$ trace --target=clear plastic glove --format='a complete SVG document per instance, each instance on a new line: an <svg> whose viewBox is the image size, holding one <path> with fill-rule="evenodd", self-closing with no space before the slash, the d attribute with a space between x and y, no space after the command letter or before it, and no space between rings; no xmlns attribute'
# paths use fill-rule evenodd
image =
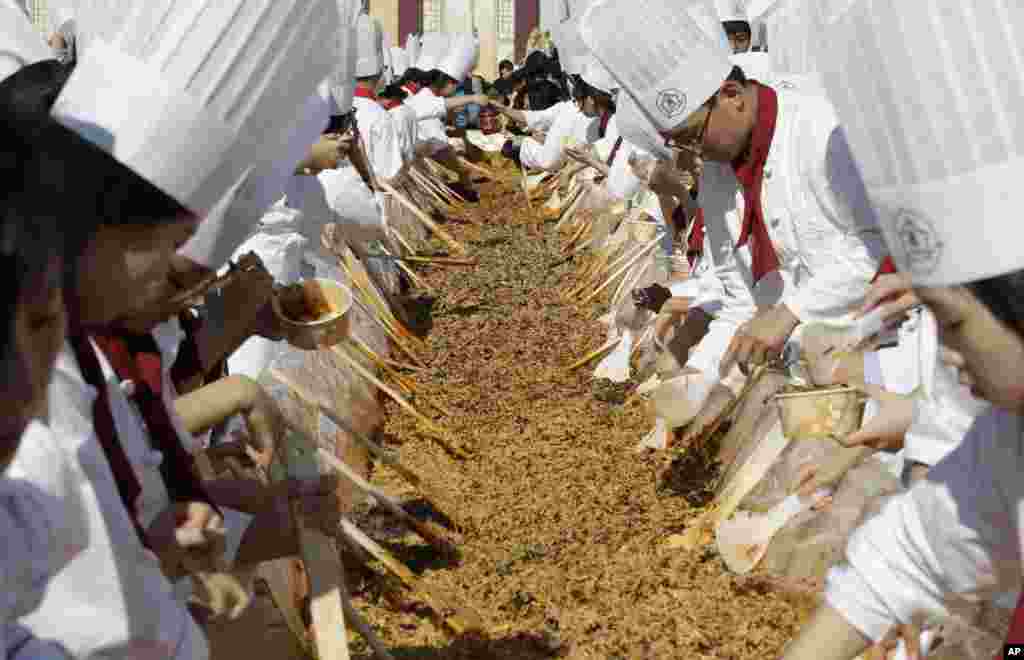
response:
<svg viewBox="0 0 1024 660"><path fill-rule="evenodd" d="M863 316L877 309L883 309L882 315L888 328L899 324L905 317L907 312L921 303L913 290L910 276L902 273L882 275L873 283L857 316Z"/></svg>
<svg viewBox="0 0 1024 660"><path fill-rule="evenodd" d="M841 439L840 443L847 447L864 446L880 451L895 452L902 450L905 436L913 421L914 407L913 398L899 395L887 395L879 399L880 406L878 413L873 417L860 429Z"/></svg>

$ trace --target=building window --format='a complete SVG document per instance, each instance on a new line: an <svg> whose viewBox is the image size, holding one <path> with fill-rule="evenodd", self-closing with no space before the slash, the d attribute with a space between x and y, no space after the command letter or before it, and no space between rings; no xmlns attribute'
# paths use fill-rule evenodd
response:
<svg viewBox="0 0 1024 660"><path fill-rule="evenodd" d="M33 25L41 32L48 35L50 31L48 6L44 0L30 0L27 5Z"/></svg>
<svg viewBox="0 0 1024 660"><path fill-rule="evenodd" d="M513 41L515 36L514 13L514 0L497 0L496 6L497 24L497 37L499 41Z"/></svg>
<svg viewBox="0 0 1024 660"><path fill-rule="evenodd" d="M423 33L443 31L443 0L422 0L421 7L421 24Z"/></svg>

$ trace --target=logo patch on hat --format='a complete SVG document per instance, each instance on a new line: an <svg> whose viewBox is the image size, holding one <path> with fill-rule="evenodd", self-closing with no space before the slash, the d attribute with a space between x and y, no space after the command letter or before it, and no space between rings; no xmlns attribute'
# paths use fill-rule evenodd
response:
<svg viewBox="0 0 1024 660"><path fill-rule="evenodd" d="M670 119L674 118L683 113L686 108L687 100L686 94L677 89L667 89L659 92L656 103L659 110Z"/></svg>
<svg viewBox="0 0 1024 660"><path fill-rule="evenodd" d="M925 276L930 275L938 266L942 256L944 245L932 222L919 213L909 209L902 209L897 213L894 225L896 235L903 253L906 266L912 275Z"/></svg>

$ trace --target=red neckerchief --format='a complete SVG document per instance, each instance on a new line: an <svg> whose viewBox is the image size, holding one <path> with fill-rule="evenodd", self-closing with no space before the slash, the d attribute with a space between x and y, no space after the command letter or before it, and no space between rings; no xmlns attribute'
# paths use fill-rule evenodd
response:
<svg viewBox="0 0 1024 660"><path fill-rule="evenodd" d="M93 404L93 425L99 443L111 469L120 498L128 513L142 545L148 547L146 534L139 523L137 505L141 487L137 476L118 438L115 424L110 408L107 384L97 357L87 335L79 330L69 332L68 340L77 361L84 380L96 390L97 395Z"/></svg>
<svg viewBox="0 0 1024 660"><path fill-rule="evenodd" d="M416 95L421 88L417 83L409 82L402 88L406 91L412 96Z"/></svg>
<svg viewBox="0 0 1024 660"><path fill-rule="evenodd" d="M1024 645L1024 593L1022 593L1013 614L1005 642L1006 645ZM1006 656L999 652L995 657L995 660L1000 660Z"/></svg>
<svg viewBox="0 0 1024 660"><path fill-rule="evenodd" d="M601 114L599 125L599 137L604 138L606 134L608 125L612 114L606 111Z"/></svg>
<svg viewBox="0 0 1024 660"><path fill-rule="evenodd" d="M893 260L890 256L885 257L871 282L874 283L877 279L883 275L897 273L898 271Z"/></svg>
<svg viewBox="0 0 1024 660"><path fill-rule="evenodd" d="M354 96L358 98L362 98L377 101L377 96L375 92L369 88L357 86L354 92Z"/></svg>
<svg viewBox="0 0 1024 660"><path fill-rule="evenodd" d="M763 188L764 168L768 157L775 131L778 111L778 102L776 92L770 87L754 82L757 87L758 99L757 115L746 157L732 162L736 177L743 187L744 213L741 232L736 248L751 242L752 271L755 284L768 273L779 268L779 261L771 242L764 219L761 197Z"/></svg>
<svg viewBox="0 0 1024 660"><path fill-rule="evenodd" d="M401 105L402 103L401 101L394 99L382 99L378 101L382 107L387 110L393 109Z"/></svg>
<svg viewBox="0 0 1024 660"><path fill-rule="evenodd" d="M699 207L695 214L692 227L689 235L687 248L689 252L699 256L702 253L705 234L705 226L703 209Z"/></svg>
<svg viewBox="0 0 1024 660"><path fill-rule="evenodd" d="M135 391L130 397L136 404L155 448L164 454L160 469L172 501L201 501L214 505L194 471L192 456L183 447L176 428L162 397L163 385L162 357L158 345L150 334L119 333L97 334L93 338L109 361L119 379L134 381Z"/></svg>
<svg viewBox="0 0 1024 660"><path fill-rule="evenodd" d="M610 167L613 163L622 145L623 141L623 137L619 136L614 145L606 162L606 164Z"/></svg>

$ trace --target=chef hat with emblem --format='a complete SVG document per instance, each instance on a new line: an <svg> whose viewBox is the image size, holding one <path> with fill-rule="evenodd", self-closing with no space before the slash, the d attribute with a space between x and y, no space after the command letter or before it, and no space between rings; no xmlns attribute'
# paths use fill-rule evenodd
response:
<svg viewBox="0 0 1024 660"><path fill-rule="evenodd" d="M619 85L609 72L596 58L591 56L588 61L581 75L582 79L591 87L599 91L609 95L613 95L615 91L619 89Z"/></svg>
<svg viewBox="0 0 1024 660"><path fill-rule="evenodd" d="M402 47L391 47L391 57L392 65L394 70L393 73L396 80L402 77L409 67L407 52Z"/></svg>
<svg viewBox="0 0 1024 660"><path fill-rule="evenodd" d="M379 22L375 19L366 14L360 14L356 26L357 58L355 68L355 78L363 78L377 76L381 74L384 66L382 32Z"/></svg>
<svg viewBox="0 0 1024 660"><path fill-rule="evenodd" d="M317 141L332 115L339 113L333 95L333 88L324 80L298 111L289 128L264 136L269 142L268 153L284 155L255 164L240 182L230 189L207 215L191 239L178 252L194 262L214 270L221 268L236 250L251 234L257 222L269 206L283 196L286 182L294 173L296 165L307 155L312 144Z"/></svg>
<svg viewBox="0 0 1024 660"><path fill-rule="evenodd" d="M14 4L0 3L0 52L0 81L23 67L36 62L53 58L52 53L41 35L33 26L24 12Z"/></svg>
<svg viewBox="0 0 1024 660"><path fill-rule="evenodd" d="M450 41L448 53L443 57L436 68L458 82L463 81L475 67L479 53L479 46L477 40L471 33L453 34Z"/></svg>
<svg viewBox="0 0 1024 660"><path fill-rule="evenodd" d="M580 31L584 42L624 89L631 93L642 110L660 131L671 131L681 126L687 118L717 92L732 70L731 52L711 36L685 11L679 11L679 4L670 0L597 0L584 15Z"/></svg>
<svg viewBox="0 0 1024 660"><path fill-rule="evenodd" d="M110 153L123 164L198 215L205 215L244 175L248 167L272 156L264 136L283 129L293 119L297 99L306 99L333 68L337 56L333 47L338 24L336 0L137 0L120 9L126 17L112 34L95 34L55 104L52 113L57 120Z"/></svg>
<svg viewBox="0 0 1024 660"><path fill-rule="evenodd" d="M926 3L910 14L894 4L861 0L842 0L843 9L821 16L829 49L821 57L828 94L834 103L895 263L917 283L931 286L954 285L1024 269L1024 249L1017 239L1024 194L1019 172L1024 171L1024 132L1019 120L1024 72L1018 65L1024 54L1010 27L1024 20L1024 5L1007 2L999 12L988 2L977 0L936 4Z"/></svg>
<svg viewBox="0 0 1024 660"><path fill-rule="evenodd" d="M437 69L448 53L450 40L448 35L444 33L434 32L422 35L421 44L421 48L417 62L416 67L421 70L427 72Z"/></svg>
<svg viewBox="0 0 1024 660"><path fill-rule="evenodd" d="M665 141L656 128L641 110L634 99L629 94L623 93L617 97L615 116L618 128L623 139L638 148L651 154L656 158L666 160L674 158L674 153L670 148L665 146Z"/></svg>

